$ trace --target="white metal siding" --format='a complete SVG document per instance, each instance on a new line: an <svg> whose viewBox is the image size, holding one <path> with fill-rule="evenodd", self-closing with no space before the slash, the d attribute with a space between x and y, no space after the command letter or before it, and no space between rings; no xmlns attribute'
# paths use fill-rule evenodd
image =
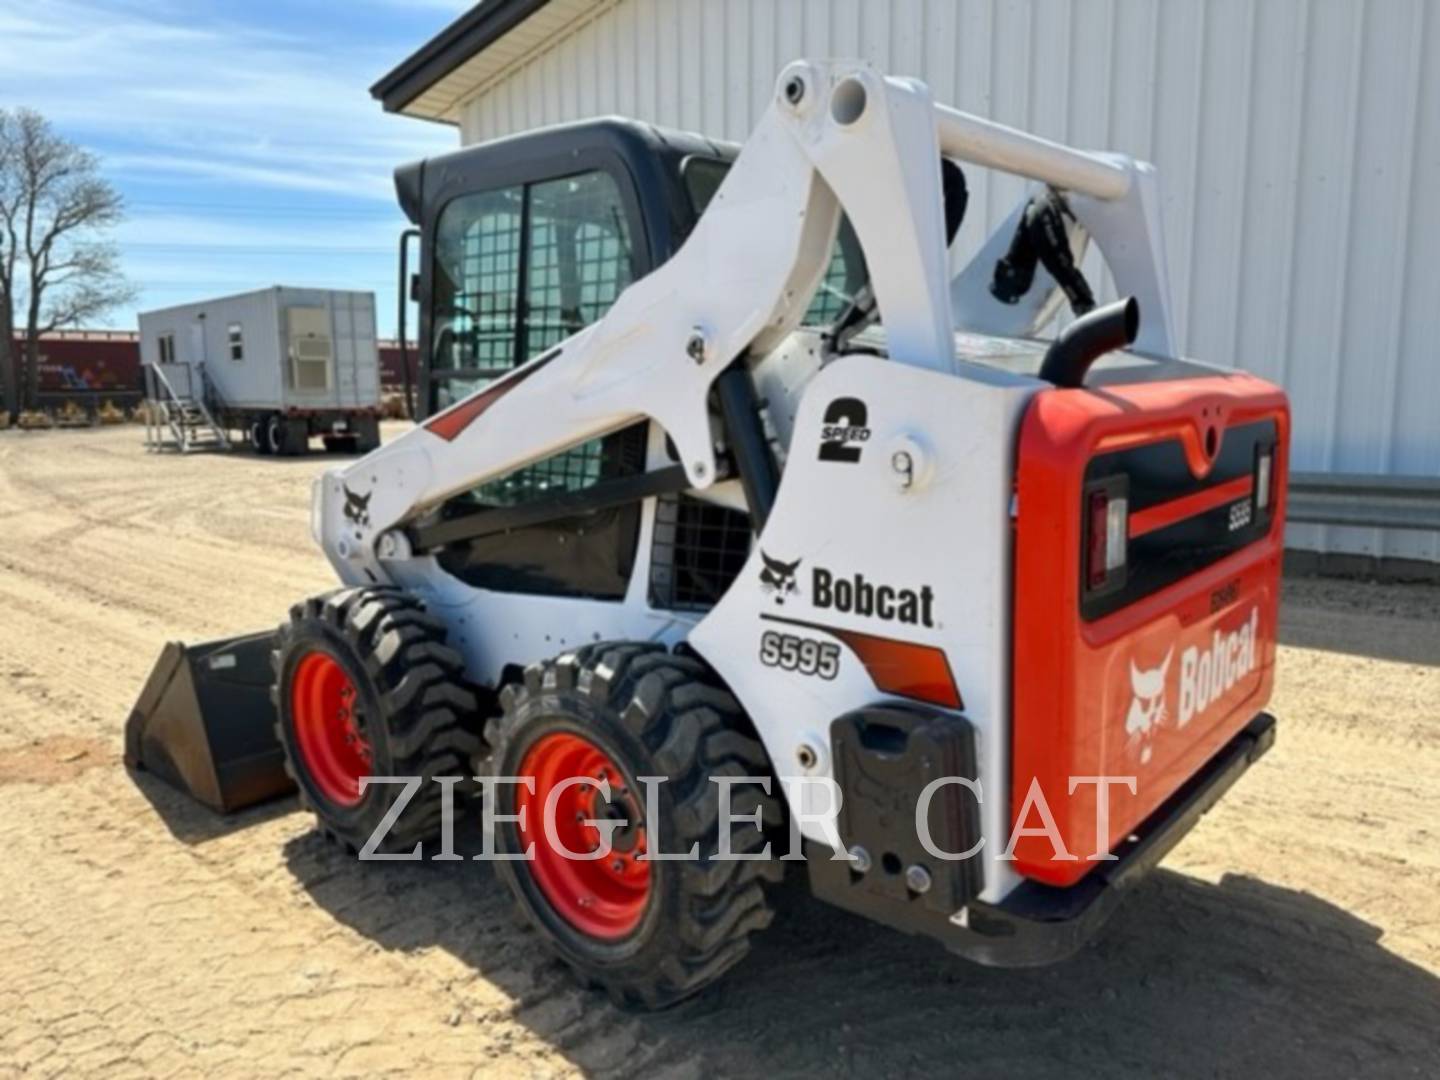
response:
<svg viewBox="0 0 1440 1080"><path fill-rule="evenodd" d="M1440 475L1440 273L1427 265L1440 245L1440 0L702 0L619 0L480 92L458 110L465 143L565 120L614 112L740 141L768 99L778 68L800 55L861 56L892 72L919 76L941 101L1078 146L1119 149L1160 167L1177 328L1185 353L1253 371L1287 386L1295 413L1295 469ZM1440 560L1440 535L1295 526L1290 540L1300 547ZM1021 181L971 170L971 213L956 250L962 260L1017 199Z"/></svg>

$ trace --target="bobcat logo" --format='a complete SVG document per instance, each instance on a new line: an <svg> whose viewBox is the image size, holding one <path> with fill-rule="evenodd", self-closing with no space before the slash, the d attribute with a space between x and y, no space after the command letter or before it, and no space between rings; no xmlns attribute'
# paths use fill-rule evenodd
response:
<svg viewBox="0 0 1440 1080"><path fill-rule="evenodd" d="M362 495L351 491L346 484L343 489L346 497L346 503L343 509L344 517L358 527L363 528L369 526L368 504L373 495L373 491Z"/></svg>
<svg viewBox="0 0 1440 1080"><path fill-rule="evenodd" d="M776 604L784 604L786 595L799 592L795 573L802 560L785 563L773 558L761 549L761 553L764 566L760 574L761 587L768 593L773 594Z"/></svg>
<svg viewBox="0 0 1440 1080"><path fill-rule="evenodd" d="M1146 670L1139 669L1132 659L1130 663L1130 679L1133 696L1125 722L1125 730L1132 744L1138 742L1142 744L1140 757L1141 763L1148 763L1152 754L1151 744L1155 729L1167 719L1165 699L1166 678L1174 650L1172 645L1160 666Z"/></svg>

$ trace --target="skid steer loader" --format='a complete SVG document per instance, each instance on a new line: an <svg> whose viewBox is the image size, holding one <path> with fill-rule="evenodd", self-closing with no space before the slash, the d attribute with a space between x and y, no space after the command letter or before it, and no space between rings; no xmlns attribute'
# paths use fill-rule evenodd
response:
<svg viewBox="0 0 1440 1080"><path fill-rule="evenodd" d="M273 746L323 830L353 850L410 853L437 833L454 776L479 777L496 867L545 941L584 978L624 1001L659 1007L693 993L732 966L771 917L765 890L798 863L817 897L992 965L1032 965L1072 954L1131 885L1268 749L1289 421L1285 395L1252 375L1176 357L1154 169L1118 154L1082 152L934 104L925 86L854 63L797 61L780 73L773 99L743 148L616 119L573 124L496 141L398 170L398 198L421 236L421 421L413 431L315 482L311 529L344 587L296 605L270 645ZM225 731L203 705L258 649L172 654L132 717L132 759L190 783L176 745ZM953 278L947 255L965 216L968 166L1029 180L1009 217ZM1083 269L1093 241L1122 300L1099 308ZM171 680L191 721L151 733ZM1077 318L1051 342L1038 334L1067 305Z"/></svg>

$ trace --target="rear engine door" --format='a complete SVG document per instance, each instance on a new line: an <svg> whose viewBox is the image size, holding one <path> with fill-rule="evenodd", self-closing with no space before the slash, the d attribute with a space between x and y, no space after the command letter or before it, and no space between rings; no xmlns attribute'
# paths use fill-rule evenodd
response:
<svg viewBox="0 0 1440 1080"><path fill-rule="evenodd" d="M1071 885L1183 784L1263 707L1271 688L1284 524L1284 483L1290 414L1280 390L1244 373L1217 373L1213 376L1089 389L1046 390L1037 395L1022 425L1017 473L1012 810L1016 817L1032 802L1025 826L1040 829L1034 799L1042 797L1073 860L1057 859L1049 838L1022 836L1015 848L1020 872L1052 884Z"/></svg>

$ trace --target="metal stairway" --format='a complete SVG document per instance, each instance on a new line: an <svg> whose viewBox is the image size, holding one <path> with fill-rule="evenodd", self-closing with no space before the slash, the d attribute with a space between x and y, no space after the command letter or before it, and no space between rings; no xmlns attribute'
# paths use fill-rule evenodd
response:
<svg viewBox="0 0 1440 1080"><path fill-rule="evenodd" d="M208 386L202 365L172 364L144 364L146 400L146 449L153 452L174 448L183 453L214 449L227 450L232 447L227 432L215 419L206 404Z"/></svg>

